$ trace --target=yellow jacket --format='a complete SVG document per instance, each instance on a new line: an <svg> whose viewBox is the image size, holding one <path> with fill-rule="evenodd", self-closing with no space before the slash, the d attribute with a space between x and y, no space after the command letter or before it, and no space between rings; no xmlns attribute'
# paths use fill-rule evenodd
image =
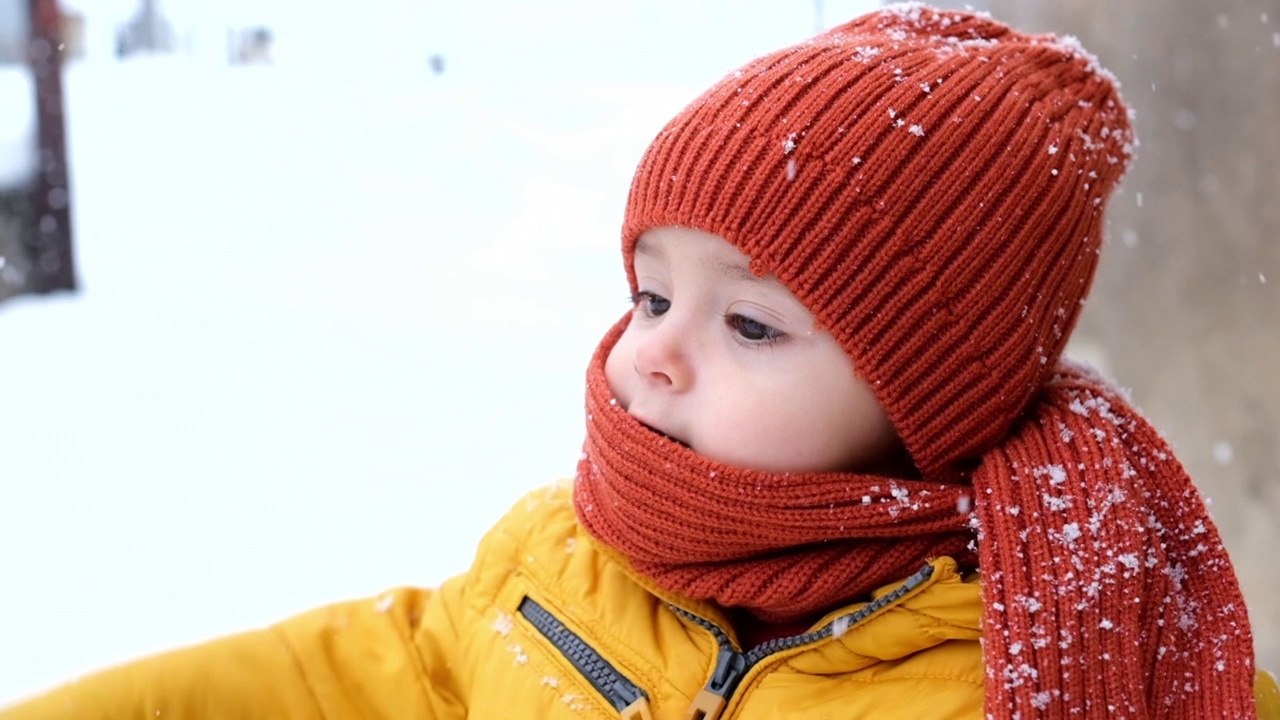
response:
<svg viewBox="0 0 1280 720"><path fill-rule="evenodd" d="M582 533L574 518L569 485L559 485L527 495L482 541L472 570L434 590L400 589L378 597L314 610L269 628L150 658L84 679L0 713L0 720L137 719L407 720L481 718L857 718L982 718L983 686L979 622L982 608L978 579L960 576L953 561L945 557L862 603L831 613L805 635L741 653L722 614L712 607L658 591ZM1259 674L1260 709L1271 703L1263 719L1280 718L1280 693Z"/></svg>

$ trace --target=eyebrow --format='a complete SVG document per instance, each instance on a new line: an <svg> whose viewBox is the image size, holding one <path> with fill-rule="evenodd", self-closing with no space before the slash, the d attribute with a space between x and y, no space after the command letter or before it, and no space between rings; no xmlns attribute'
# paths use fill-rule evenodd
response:
<svg viewBox="0 0 1280 720"><path fill-rule="evenodd" d="M719 260L713 260L706 263L709 268L729 278L746 281L754 283L771 284L765 277L757 276L747 267Z"/></svg>
<svg viewBox="0 0 1280 720"><path fill-rule="evenodd" d="M640 238L637 242L634 248L634 253L638 255L644 255L656 259L665 260L665 254L660 249L655 247L644 238Z"/></svg>
<svg viewBox="0 0 1280 720"><path fill-rule="evenodd" d="M747 267L720 260L706 260L705 266L717 273L728 278L763 284L770 284L768 278L758 276ZM660 261L667 262L668 258L663 250L641 239L636 245L634 251L638 255L643 255Z"/></svg>

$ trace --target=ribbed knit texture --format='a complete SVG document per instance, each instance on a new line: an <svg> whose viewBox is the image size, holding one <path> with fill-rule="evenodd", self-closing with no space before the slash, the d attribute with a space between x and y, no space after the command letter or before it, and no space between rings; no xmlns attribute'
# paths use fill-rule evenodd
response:
<svg viewBox="0 0 1280 720"><path fill-rule="evenodd" d="M642 231L659 226L685 226L722 236L751 258L758 274L774 273L851 355L860 374L872 385L924 477L941 480L954 472L952 464L997 441L1047 377L1076 320L1101 247L1103 205L1123 171L1132 138L1127 115L1112 83L1078 47L1049 36L1026 36L979 16L902 6L862 17L805 43L765 56L721 80L667 124L645 153L634 177L623 230L624 260L630 274L635 243Z"/></svg>
<svg viewBox="0 0 1280 720"><path fill-rule="evenodd" d="M974 475L984 599L984 658L987 668L986 707L989 718L1057 718L1155 718L1159 719L1255 718L1253 646L1247 612L1231 563L1202 498L1164 440L1124 399L1087 368L1063 362L1024 417L999 444L986 453Z"/></svg>
<svg viewBox="0 0 1280 720"><path fill-rule="evenodd" d="M1106 384L1059 359L1092 280L1101 242L1104 207L1130 156L1132 132L1114 80L1072 40L1022 34L983 16L910 5L889 7L747 65L718 83L673 119L652 143L635 173L623 228L623 255L633 290L635 242L649 228L680 225L724 237L749 257L755 273L775 275L836 339L880 400L924 479L911 481L846 474L768 474L727 467L646 429L613 402L602 366L624 323L605 337L587 374L587 438L574 500L583 526L665 589L783 620L846 603L944 553L972 564L974 543L983 578L987 713L989 718L1252 718L1253 650L1247 615L1229 560L1194 486L1159 435Z"/></svg>

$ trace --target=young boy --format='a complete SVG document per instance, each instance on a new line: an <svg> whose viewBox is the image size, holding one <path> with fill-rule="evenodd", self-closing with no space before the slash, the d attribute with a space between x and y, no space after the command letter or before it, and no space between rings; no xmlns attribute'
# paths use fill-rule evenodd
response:
<svg viewBox="0 0 1280 720"><path fill-rule="evenodd" d="M575 482L532 493L483 539L472 570L434 590L407 589L311 612L268 629L153 658L77 682L2 714L0 718L773 718L1223 718L1280 717L1272 685L1255 673L1249 623L1232 568L1198 494L1162 439L1123 399L1088 370L1060 359L1091 280L1101 242L1104 206L1131 155L1132 131L1113 79L1075 44L1022 34L983 16L904 5L882 9L806 42L756 60L718 83L673 119L652 143L635 174L623 228L623 254L635 307L605 337L587 369L587 439Z"/></svg>

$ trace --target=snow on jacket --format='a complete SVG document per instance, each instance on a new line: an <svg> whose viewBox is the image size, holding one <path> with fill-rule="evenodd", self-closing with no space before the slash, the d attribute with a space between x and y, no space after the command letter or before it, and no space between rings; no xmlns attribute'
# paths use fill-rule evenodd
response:
<svg viewBox="0 0 1280 720"><path fill-rule="evenodd" d="M569 484L531 492L484 537L471 570L433 590L407 589L314 610L271 627L156 656L95 675L0 712L0 720L259 718L291 720L506 718L862 718L982 718L983 687L979 621L982 608L978 577L961 577L953 560L944 557L876 593L872 600L832 612L805 635L779 640L742 653L722 613L711 606L661 593L585 535L576 522ZM1280 695L1260 685L1260 718L1280 718Z"/></svg>

